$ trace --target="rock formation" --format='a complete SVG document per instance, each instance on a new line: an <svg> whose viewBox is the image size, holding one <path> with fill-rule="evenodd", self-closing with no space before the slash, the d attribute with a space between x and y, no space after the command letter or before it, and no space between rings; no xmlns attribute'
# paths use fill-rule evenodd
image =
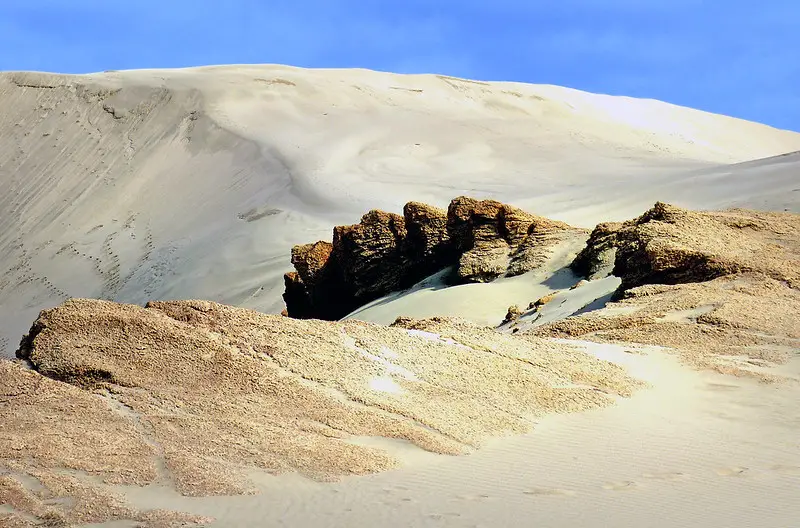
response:
<svg viewBox="0 0 800 528"><path fill-rule="evenodd" d="M407 235L405 219L399 215L373 210L364 215L359 224L348 226L336 226L333 231L333 251L336 257L332 260L339 266L339 279L355 300L379 296L386 291L391 291L399 286L403 281L407 262L403 246Z"/></svg>
<svg viewBox="0 0 800 528"><path fill-rule="evenodd" d="M455 255L450 239L450 233L447 226L448 218L446 211L418 202L409 202L403 207L407 236L404 242L404 251L412 267L410 274L413 282L448 266L453 262Z"/></svg>
<svg viewBox="0 0 800 528"><path fill-rule="evenodd" d="M405 205L402 216L374 210L363 216L359 224L334 227L332 244L325 242L296 246L292 252L292 262L297 272L286 273L284 298L289 316L299 318L339 319L360 306L389 293L407 288L436 272L452 266L453 271L449 279L452 283L479 282L491 281L501 276L515 276L534 269L544 263L554 246L566 239L585 236L584 231L559 222L529 214L517 208L494 201L459 197L452 201L446 212L425 204L411 202Z"/></svg>
<svg viewBox="0 0 800 528"><path fill-rule="evenodd" d="M688 364L725 373L773 381L781 377L764 371L766 367L786 362L800 337L800 215L735 209L721 212L694 212L663 203L658 203L640 217L620 224L600 224L593 232L586 247L571 266L592 279L612 272L623 280L613 303L601 309L528 328L520 333L541 336L657 345L676 350Z"/></svg>
<svg viewBox="0 0 800 528"><path fill-rule="evenodd" d="M613 271L617 248L617 233L623 224L618 222L599 223L592 232L586 246L577 256L571 266L576 273L589 279L594 279L609 275Z"/></svg>
<svg viewBox="0 0 800 528"><path fill-rule="evenodd" d="M594 230L584 251L579 254L573 264L575 270L591 278L601 274L613 255L613 274L623 279L620 291L646 284L675 284L708 281L718 277L744 272L757 272L787 283L794 288L800 287L800 215L788 213L772 213L742 210L732 210L720 212L695 212L658 202L654 207L638 218L619 224L601 224Z"/></svg>
<svg viewBox="0 0 800 528"><path fill-rule="evenodd" d="M567 233L574 233L579 231L566 224L529 214L517 208L492 200L479 201L471 198L459 197L452 201L448 210L448 229L459 256L456 274L460 282L484 282L493 280L503 275L513 276L527 272L541 264L549 248Z"/></svg>
<svg viewBox="0 0 800 528"><path fill-rule="evenodd" d="M514 321L518 319L522 316L523 312L517 305L511 305L508 309L503 321L502 324L505 324Z"/></svg>
<svg viewBox="0 0 800 528"><path fill-rule="evenodd" d="M786 379L767 368L788 360L800 337L800 215L735 210L700 214L660 203L641 217L618 225L600 225L573 266L600 274L614 251L614 271L624 280L619 299L609 307L530 328L516 327L505 333L443 316L421 320L400 317L389 327L356 321L334 322L295 319L202 301L151 302L146 307L75 298L41 314L20 344L17 362L0 362L0 525L19 526L101 524L117 521L155 528L208 522L179 512L142 511L129 504L111 485L167 485L185 495L240 494L254 491L246 476L250 470L298 473L321 480L386 470L399 464L388 452L352 440L375 436L405 440L429 451L454 455L469 452L490 437L528 430L537 416L606 406L642 386L621 368L553 337L622 343L669 347L690 365L772 382ZM299 298L293 308L313 317L333 294L353 303L388 288L397 288L444 265L458 269L464 258L489 275L502 267L488 255L500 248L507 252L507 275L516 258L535 263L550 241L579 232L492 202L457 199L448 213L419 204L407 204L403 216L371 211L359 225L336 229L334 241L295 247L292 256L296 271L287 275L287 295ZM547 310L552 293L529 305L529 310ZM512 308L508 318L517 318L521 309Z"/></svg>

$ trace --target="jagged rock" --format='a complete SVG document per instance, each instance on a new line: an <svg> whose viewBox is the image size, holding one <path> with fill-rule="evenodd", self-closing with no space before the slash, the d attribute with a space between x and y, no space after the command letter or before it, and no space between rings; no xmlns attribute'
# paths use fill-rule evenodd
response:
<svg viewBox="0 0 800 528"><path fill-rule="evenodd" d="M707 281L721 276L748 271L755 271L785 282L795 288L800 287L800 215L785 213L769 213L742 210L708 213L690 211L658 202L650 211L623 226L618 233L619 243L614 273L623 279L622 289L653 283L674 284Z"/></svg>
<svg viewBox="0 0 800 528"><path fill-rule="evenodd" d="M452 264L455 258L447 227L447 212L443 210L418 202L409 202L404 207L404 217L407 234L404 246L404 253L413 269L414 276L421 278Z"/></svg>
<svg viewBox="0 0 800 528"><path fill-rule="evenodd" d="M334 320L341 318L356 308L387 293L408 285L414 279L408 271L411 266L404 252L407 235L404 218L399 215L373 210L363 216L359 224L335 227L333 231L333 243L320 241L313 244L295 246L292 250L292 263L297 271L296 275L288 273L284 276L285 288L284 298L289 316L295 318L316 318ZM415 235L423 231L433 238L431 230L426 230L420 225L425 222L421 215L416 222Z"/></svg>
<svg viewBox="0 0 800 528"><path fill-rule="evenodd" d="M503 275L514 276L527 272L541 265L546 259L552 246L560 242L567 236L574 236L584 232L566 224L527 213L517 208L492 200L480 201L460 196L451 202L448 218L448 227L451 239L458 241L457 246L462 252L456 272L461 282L488 282Z"/></svg>
<svg viewBox="0 0 800 528"><path fill-rule="evenodd" d="M319 241L312 244L299 245L292 248L291 261L297 271L284 274L285 291L283 297L287 307L287 312L291 317L304 319L309 318L336 319L341 311L357 306L350 293L345 281L341 280L341 269L336 259L332 258L334 250L333 244L323 241ZM340 305L334 306L325 302L325 299L339 299Z"/></svg>
<svg viewBox="0 0 800 528"><path fill-rule="evenodd" d="M315 314L314 305L311 299L310 294L306 286L303 282L298 272L288 272L284 274L284 291L283 298L286 306L291 308L291 314L288 308L285 309L286 315L301 319L313 318Z"/></svg>
<svg viewBox="0 0 800 528"><path fill-rule="evenodd" d="M312 244L299 245L292 248L291 259L293 265L299 274L300 282L309 286L313 287L324 280L324 273L329 259L334 248L332 243L323 241L319 241Z"/></svg>
<svg viewBox="0 0 800 528"><path fill-rule="evenodd" d="M493 200L479 200L460 196L450 203L447 212L418 202L410 202L404 207L403 216L374 210L363 216L359 224L335 227L332 244L322 242L294 247L291 260L299 275L286 275L284 296L289 316L299 318L339 319L360 306L389 293L403 289L442 269L454 266L453 283L490 281L504 275L511 276L523 273L542 265L550 255L552 247L569 237L585 236L585 232L562 223L533 215Z"/></svg>
<svg viewBox="0 0 800 528"><path fill-rule="evenodd" d="M462 196L453 199L449 205L447 213L447 230L449 237L452 242L454 250L459 254L471 249L473 241L470 233L473 211L481 201L471 198Z"/></svg>
<svg viewBox="0 0 800 528"><path fill-rule="evenodd" d="M341 280L346 284L354 299L371 299L400 288L406 280L407 261L403 253L403 242L407 234L404 217L398 215L376 210L372 210L363 216L359 224L335 227L333 234L333 246L336 260L341 270Z"/></svg>
<svg viewBox="0 0 800 528"><path fill-rule="evenodd" d="M505 207L502 203L492 200L479 201L465 197L459 197L452 201L448 213L448 226L451 238L457 241L457 247L463 251L459 260L456 273L461 282L488 282L504 274L508 267L511 247L508 239L513 236L519 239L519 214L516 223L512 224L515 229L513 234L506 232L505 219Z"/></svg>

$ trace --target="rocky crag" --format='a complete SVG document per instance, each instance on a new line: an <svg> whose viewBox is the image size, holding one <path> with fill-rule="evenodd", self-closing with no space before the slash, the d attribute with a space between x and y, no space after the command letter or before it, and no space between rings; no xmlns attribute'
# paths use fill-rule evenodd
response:
<svg viewBox="0 0 800 528"><path fill-rule="evenodd" d="M365 304L389 293L407 288L435 272L452 267L449 281L453 284L490 281L502 276L515 276L534 269L543 263L554 246L564 241L586 236L586 231L562 223L527 213L517 208L492 200L478 200L466 197L459 197L450 202L447 212L418 202L406 203L402 215L373 210L364 215L359 224L334 227L332 243L322 241L293 247L291 260L296 271L285 274L285 293L286 313L291 317L336 320Z"/></svg>

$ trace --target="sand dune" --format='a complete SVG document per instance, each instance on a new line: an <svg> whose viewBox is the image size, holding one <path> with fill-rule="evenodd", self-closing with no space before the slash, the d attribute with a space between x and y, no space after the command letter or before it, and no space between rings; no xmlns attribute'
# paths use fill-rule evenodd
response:
<svg viewBox="0 0 800 528"><path fill-rule="evenodd" d="M20 352L24 363L0 362L0 500L0 523L123 526L510 526L529 520L543 526L754 526L782 528L799 516L797 491L800 472L797 254L796 216L747 212L701 215L660 205L649 221L629 224L621 246L645 273L598 277L571 290L581 277L567 267L583 243L554 244L550 258L529 274L445 289L439 275L357 310L350 318L389 323L398 315L462 315L484 325L497 325L509 304L520 304L525 314L497 331L455 319L403 320L392 328L358 321L300 321L199 301L134 306L76 299L41 317ZM176 70L109 72L83 76L0 73L0 354L10 355L39 312L74 296L140 303L157 299L200 298L277 313L292 245L330 237L332 225L353 223L372 207L397 212L410 199L443 206L456 196L491 197L581 228L636 217L659 201L708 210L733 206L800 212L800 134L653 101L590 94L565 88L347 70L307 70L278 66L230 66ZM685 262L709 272L696 284L637 286L647 277L687 277ZM621 283L633 287L625 298L600 310Z"/></svg>
<svg viewBox="0 0 800 528"><path fill-rule="evenodd" d="M478 82L433 75L406 76L359 70L306 70L281 66L232 66L175 70L109 72L80 76L9 72L0 74L0 187L0 347L8 356L37 312L74 295L140 303L153 299L204 298L271 312L280 311L281 274L288 269L288 249L296 243L329 237L331 225L354 222L369 207L396 211L411 198L443 206L455 195L489 196L587 228L601 220L630 218L659 199L694 207L736 205L797 209L796 174L798 155L741 165L729 165L800 150L800 134L653 101L595 95L552 86Z"/></svg>

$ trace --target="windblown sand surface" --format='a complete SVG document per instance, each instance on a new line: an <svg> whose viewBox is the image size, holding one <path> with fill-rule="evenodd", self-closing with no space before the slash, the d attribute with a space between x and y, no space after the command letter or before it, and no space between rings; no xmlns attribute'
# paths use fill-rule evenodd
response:
<svg viewBox="0 0 800 528"><path fill-rule="evenodd" d="M796 402L800 392L798 383L767 389L755 381L705 372L691 372L657 350L595 344L589 351L621 363L653 386L614 406L584 413L541 419L531 434L495 442L468 457L426 458L411 450L402 450L408 465L400 470L323 485L284 478L261 480L262 495L237 498L187 499L161 489L127 488L133 503L176 508L218 518L216 526L247 527L255 520L279 526L315 526L464 527L517 526L520 522L552 527L579 528L599 522L612 526L674 528L709 526L786 528L800 515L797 489L800 482L800 448L796 433L800 420ZM800 363L796 359L790 369L796 379L800 372Z"/></svg>
<svg viewBox="0 0 800 528"><path fill-rule="evenodd" d="M105 404L107 399L85 393L63 385L44 379L45 389L24 408L30 424L54 412L65 415L65 409L53 406L53 396L72 405L85 400L73 423L90 428L87 416L101 418L114 438L132 438L134 445L112 444L84 435L87 450L94 448L99 464L84 469L100 476L93 479L81 471L57 478L49 468L64 462L30 446L37 469L32 469L30 461L16 464L4 491L9 498L5 511L51 512L50 518L101 520L110 515L130 519L154 519L150 526L176 526L165 521L213 518L212 527L244 527L256 525L299 526L468 526L513 525L522 517L546 526L580 527L600 517L617 526L681 527L703 525L785 527L800 514L797 491L800 480L800 448L796 433L800 420L796 402L800 392L800 364L797 357L782 370L792 380L767 388L755 380L689 370L656 348L572 343L603 359L618 362L651 387L610 407L567 416L538 418L532 434L495 441L467 457L449 457L422 452L410 445L367 437L352 443L386 450L404 465L398 470L346 479L336 483L320 483L291 475L271 476L251 470L248 480L260 494L234 497L189 497L179 494L174 483L162 476L146 487L112 483L135 481L148 457L120 415ZM105 461L124 470L124 457L135 453L142 458L132 471L110 474L110 484L101 483ZM83 497L69 514L59 513L72 503L58 500L58 496ZM18 370L13 379L40 375ZM60 481L69 482L70 488L56 487ZM149 524L110 524L106 526L137 526Z"/></svg>
<svg viewBox="0 0 800 528"><path fill-rule="evenodd" d="M42 308L52 307L69 297L91 297L143 304L152 299L201 298L278 313L289 248L307 240L329 239L331 225L352 223L372 207L396 212L413 199L441 206L459 194L493 198L588 229L601 221L628 219L659 200L695 207L716 208L732 205L798 210L797 155L749 162L800 150L800 134L648 100L601 96L553 86L477 82L433 75L405 76L358 70L307 70L278 66L233 66L175 70L111 72L80 76L9 72L0 74L0 186L0 347L11 357L21 335Z"/></svg>

